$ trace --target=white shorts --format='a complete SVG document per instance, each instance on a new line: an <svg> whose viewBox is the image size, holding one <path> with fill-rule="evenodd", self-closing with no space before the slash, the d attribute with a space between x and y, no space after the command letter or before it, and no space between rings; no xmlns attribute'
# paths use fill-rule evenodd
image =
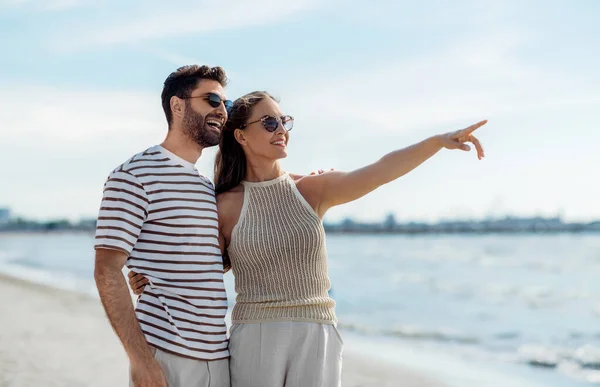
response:
<svg viewBox="0 0 600 387"><path fill-rule="evenodd" d="M179 356L151 347L154 352L154 357L158 362L163 370L167 379L169 387L230 387L229 359L225 359L212 361L203 361ZM130 387L134 387L130 378Z"/></svg>
<svg viewBox="0 0 600 387"><path fill-rule="evenodd" d="M229 344L230 360L231 387L336 387L341 385L343 341L335 325L304 322L266 322L264 323L252 323L236 324L232 326Z"/></svg>

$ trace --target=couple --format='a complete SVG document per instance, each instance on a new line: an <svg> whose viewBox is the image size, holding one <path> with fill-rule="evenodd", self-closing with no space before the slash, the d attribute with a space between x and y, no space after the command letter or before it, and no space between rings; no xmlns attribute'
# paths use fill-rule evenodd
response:
<svg viewBox="0 0 600 387"><path fill-rule="evenodd" d="M106 180L96 231L95 278L104 309L130 360L131 384L136 387L286 387L340 386L342 341L336 328L335 303L328 295L329 283L322 218L330 207L353 201L413 170L443 148L469 150L468 142L473 143L481 160L484 151L472 132L487 122L483 121L462 130L434 136L416 144L387 154L373 164L351 172L329 172L305 177L282 171L278 160L287 157L287 143L295 120L281 110L276 100L266 92L252 92L232 102L225 98L226 75L221 67L183 66L166 78L161 99L169 128L164 142L139 153L115 169ZM222 273L232 267L238 295L233 311L229 340L224 318L228 308ZM194 167L204 148L219 145L213 184ZM129 284L141 294L134 310L122 269L125 264L132 271Z"/></svg>

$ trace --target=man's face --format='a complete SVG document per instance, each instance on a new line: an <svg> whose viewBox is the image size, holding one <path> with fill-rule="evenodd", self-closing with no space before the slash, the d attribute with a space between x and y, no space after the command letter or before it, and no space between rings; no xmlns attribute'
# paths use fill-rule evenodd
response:
<svg viewBox="0 0 600 387"><path fill-rule="evenodd" d="M209 97L214 101L219 99L226 100L224 88L219 82L211 80L201 80L198 85L190 94L189 98L185 99L185 109L182 121L182 128L185 135L202 147L209 147L218 145L221 130L227 119L227 110L222 102L214 108L209 101Z"/></svg>

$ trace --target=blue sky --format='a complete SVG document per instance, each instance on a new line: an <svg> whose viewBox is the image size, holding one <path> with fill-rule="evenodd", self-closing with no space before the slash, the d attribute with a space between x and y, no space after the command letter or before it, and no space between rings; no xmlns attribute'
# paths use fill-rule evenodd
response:
<svg viewBox="0 0 600 387"><path fill-rule="evenodd" d="M600 218L600 150L600 49L599 2L594 0L556 1L375 1L369 2L296 0L292 2L269 0L215 2L183 0L171 3L155 0L126 3L110 0L0 0L0 43L3 55L0 64L0 142L5 150L0 155L0 205L10 206L16 214L38 218L96 216L106 175L124 159L162 140L167 130L160 103L161 84L168 74L182 64L195 63L224 66L231 80L227 93L232 98L256 89L267 90L280 97L283 109L297 118L284 168L300 174L321 168L352 169L376 160L386 153L438 133L457 129L486 117L490 122L478 132L488 157L479 163L474 153L443 151L411 174L354 203L334 209L328 216L331 221L348 215L374 221L393 211L400 221L515 215L562 215L566 220L583 221ZM211 177L214 151L206 151L197 165Z"/></svg>

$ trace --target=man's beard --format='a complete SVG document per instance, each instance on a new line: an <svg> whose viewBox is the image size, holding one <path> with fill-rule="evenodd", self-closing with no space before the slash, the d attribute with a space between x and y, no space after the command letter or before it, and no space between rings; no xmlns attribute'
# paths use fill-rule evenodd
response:
<svg viewBox="0 0 600 387"><path fill-rule="evenodd" d="M182 123L183 130L186 136L202 147L211 147L219 144L219 134L216 130L209 127L205 124L206 122L205 118L199 113L194 111L190 106L186 106L185 114Z"/></svg>

